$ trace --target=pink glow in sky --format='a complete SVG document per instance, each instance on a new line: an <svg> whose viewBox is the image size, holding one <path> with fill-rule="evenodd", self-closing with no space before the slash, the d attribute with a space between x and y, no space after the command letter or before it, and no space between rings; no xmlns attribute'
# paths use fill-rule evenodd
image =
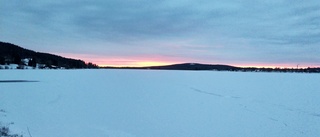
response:
<svg viewBox="0 0 320 137"><path fill-rule="evenodd" d="M122 67L137 67L154 66L158 66L175 64L184 63L194 63L215 64L219 64L236 66L241 67L255 67L276 68L276 67L283 68L301 68L314 67L318 67L318 66L311 64L306 64L308 63L303 64L283 63L249 63L229 62L225 63L221 62L209 62L211 61L203 62L198 61L200 60L195 60L188 58L185 59L181 58L174 58L174 59L166 57L156 56L146 56L126 57L128 58L122 57L108 57L91 55L79 54L62 53L60 55L71 58L80 59L85 61L94 63L100 66Z"/></svg>

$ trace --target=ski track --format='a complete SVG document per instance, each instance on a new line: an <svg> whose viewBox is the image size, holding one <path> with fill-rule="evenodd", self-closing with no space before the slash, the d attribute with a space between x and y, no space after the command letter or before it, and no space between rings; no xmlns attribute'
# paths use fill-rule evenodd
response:
<svg viewBox="0 0 320 137"><path fill-rule="evenodd" d="M243 100L246 100L252 103L255 103L264 104L269 106L273 106L273 108L281 109L282 110L294 112L296 113L300 113L311 116L318 117L320 118L320 114L318 113L310 112L299 109L295 109L288 107L284 105L278 104L274 104L270 103L260 100L250 100L240 97L235 96L231 96L223 95L215 93L202 90L192 87L189 88L194 91L199 93L217 97L228 99L232 99L240 101L239 99L243 99L242 100L242 102L246 102ZM281 124L285 127L302 135L305 135L306 133L306 132L292 127L287 123L280 119L275 118L268 115L269 114L264 114L260 112L248 108L248 106L241 103L239 103L238 106L242 107L244 110L254 114L272 121Z"/></svg>
<svg viewBox="0 0 320 137"><path fill-rule="evenodd" d="M58 102L59 102L60 98L61 100L61 95L58 95L57 97L47 103L48 104L54 104Z"/></svg>
<svg viewBox="0 0 320 137"><path fill-rule="evenodd" d="M253 103L265 104L271 106L273 106L279 109L289 111L298 113L302 113L308 115L316 117L320 117L320 113L313 112L307 111L301 109L291 108L284 105L278 104L269 103L265 101L259 100L250 100L246 99L250 102ZM190 89L199 93L201 93L214 96L228 99L229 98L236 99L240 99L244 100L244 98L235 96L231 96L221 95L216 93L204 91L196 88L191 87Z"/></svg>

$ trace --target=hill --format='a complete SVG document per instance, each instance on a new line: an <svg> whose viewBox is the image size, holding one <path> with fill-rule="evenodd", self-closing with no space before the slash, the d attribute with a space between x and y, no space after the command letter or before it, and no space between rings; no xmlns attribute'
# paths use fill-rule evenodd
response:
<svg viewBox="0 0 320 137"><path fill-rule="evenodd" d="M153 69L174 70L226 70L230 71L235 70L240 68L232 66L226 65L215 65L207 64L191 63L184 63L182 64L176 64L164 66L160 66L144 67L148 69Z"/></svg>
<svg viewBox="0 0 320 137"><path fill-rule="evenodd" d="M20 47L21 46L15 45L10 43L0 42L0 64L4 65L5 64L15 64L33 66L35 67L38 64L42 64L42 67L46 67L50 68L61 67L69 69L78 68L97 68L97 66L91 63L86 64L84 61L75 59L67 58L60 56L47 53L44 53L38 52ZM23 62L22 60L24 59L28 59L28 62Z"/></svg>

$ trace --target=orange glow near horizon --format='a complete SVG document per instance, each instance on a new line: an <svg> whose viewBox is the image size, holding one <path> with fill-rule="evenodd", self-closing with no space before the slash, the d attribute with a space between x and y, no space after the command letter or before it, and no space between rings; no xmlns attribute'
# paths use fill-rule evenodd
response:
<svg viewBox="0 0 320 137"><path fill-rule="evenodd" d="M105 67L138 67L157 66L170 65L175 64L186 63L190 63L211 64L216 64L229 65L239 67L243 67L274 68L299 68L316 67L320 67L318 66L306 63L305 64L283 63L239 63L233 62L219 63L204 61L188 59L178 59L176 58L174 59L166 57L159 57L155 56L149 57L145 56L137 57L107 57L91 55L76 54L60 53L60 55L71 58L84 60L86 63L91 62L98 65L98 66Z"/></svg>
<svg viewBox="0 0 320 137"><path fill-rule="evenodd" d="M163 62L147 61L137 61L135 62L133 61L129 63L118 64L120 63L116 63L112 62L115 64L110 63L104 64L105 63L101 64L98 64L98 66L105 67L109 66L110 67L142 67L153 66L157 66L170 65L175 63Z"/></svg>
<svg viewBox="0 0 320 137"><path fill-rule="evenodd" d="M101 67L138 67L157 66L169 65L174 64L181 63L181 61L167 58L165 57L159 57L155 56L149 57L144 56L136 57L107 57L91 55L80 54L60 53L60 55L71 58L84 60L84 61L88 63L89 62L96 64Z"/></svg>

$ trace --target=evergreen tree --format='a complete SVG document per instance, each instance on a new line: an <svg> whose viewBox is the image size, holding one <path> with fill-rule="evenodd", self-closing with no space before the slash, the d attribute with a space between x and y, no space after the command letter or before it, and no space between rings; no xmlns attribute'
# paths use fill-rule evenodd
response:
<svg viewBox="0 0 320 137"><path fill-rule="evenodd" d="M36 67L37 63L35 58L33 58L28 62L28 66Z"/></svg>
<svg viewBox="0 0 320 137"><path fill-rule="evenodd" d="M2 55L0 58L0 65L5 65L5 59Z"/></svg>
<svg viewBox="0 0 320 137"><path fill-rule="evenodd" d="M12 63L17 64L21 64L21 59L20 55L16 54L13 56L14 62Z"/></svg>
<svg viewBox="0 0 320 137"><path fill-rule="evenodd" d="M91 69L92 68L98 68L98 66L97 65L90 62L87 64L87 67Z"/></svg>

